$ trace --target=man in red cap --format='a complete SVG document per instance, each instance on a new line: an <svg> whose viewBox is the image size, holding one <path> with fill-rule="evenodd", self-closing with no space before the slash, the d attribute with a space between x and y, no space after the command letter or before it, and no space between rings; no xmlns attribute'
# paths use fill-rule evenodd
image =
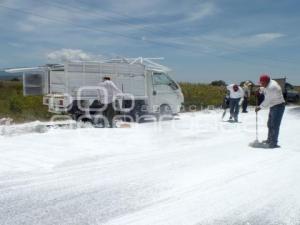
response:
<svg viewBox="0 0 300 225"><path fill-rule="evenodd" d="M270 79L270 78L271 77L266 74L264 74L260 76L260 84L262 88L263 86L264 101L258 106L257 106L255 111L258 112L261 108L270 107L268 122L268 138L264 143L266 148L278 148L278 139L280 127L281 122L285 108L285 101L283 95L282 90L279 84L275 81Z"/></svg>
<svg viewBox="0 0 300 225"><path fill-rule="evenodd" d="M236 84L232 84L227 86L227 89L230 93L229 97L230 117L229 121L231 121L233 117L234 121L234 122L238 122L238 118L239 110L241 104L243 100L244 94L244 92L242 88Z"/></svg>

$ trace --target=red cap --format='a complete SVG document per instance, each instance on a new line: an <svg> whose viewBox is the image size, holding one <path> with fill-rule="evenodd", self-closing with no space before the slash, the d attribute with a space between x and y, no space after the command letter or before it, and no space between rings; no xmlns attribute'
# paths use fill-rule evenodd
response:
<svg viewBox="0 0 300 225"><path fill-rule="evenodd" d="M260 77L260 83L264 83L262 82L267 83L270 81L270 76L266 74L262 74Z"/></svg>

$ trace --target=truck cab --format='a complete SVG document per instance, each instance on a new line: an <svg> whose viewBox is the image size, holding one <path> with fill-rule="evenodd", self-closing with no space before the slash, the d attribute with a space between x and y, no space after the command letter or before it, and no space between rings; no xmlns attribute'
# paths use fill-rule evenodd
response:
<svg viewBox="0 0 300 225"><path fill-rule="evenodd" d="M282 90L284 97L287 102L298 102L299 100L299 93L294 87L294 86L289 83L286 82L286 77L282 78L273 79L280 85L280 86Z"/></svg>
<svg viewBox="0 0 300 225"><path fill-rule="evenodd" d="M285 97L288 102L298 102L299 100L299 93L294 87L294 86L289 83L285 83Z"/></svg>
<svg viewBox="0 0 300 225"><path fill-rule="evenodd" d="M151 101L151 105L153 109L154 113L158 113L164 115L171 114L175 114L180 111L181 103L183 103L184 99L180 86L174 81L168 73L159 71L153 71L150 77L150 83L149 81L150 86L148 95L150 96Z"/></svg>

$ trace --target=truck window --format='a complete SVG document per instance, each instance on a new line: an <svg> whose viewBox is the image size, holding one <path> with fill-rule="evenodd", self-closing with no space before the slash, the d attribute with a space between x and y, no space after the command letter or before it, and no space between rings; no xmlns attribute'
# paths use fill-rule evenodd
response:
<svg viewBox="0 0 300 225"><path fill-rule="evenodd" d="M25 96L42 95L46 93L47 93L47 88L46 84L47 80L47 73L44 71L36 71L32 72L26 72L24 75L23 86L24 84L24 90L23 88L24 93L23 93Z"/></svg>
<svg viewBox="0 0 300 225"><path fill-rule="evenodd" d="M285 85L286 90L293 90L294 88L291 84L287 83Z"/></svg>
<svg viewBox="0 0 300 225"><path fill-rule="evenodd" d="M163 73L153 73L153 85L167 85L169 86L174 90L178 89L178 86L170 77Z"/></svg>

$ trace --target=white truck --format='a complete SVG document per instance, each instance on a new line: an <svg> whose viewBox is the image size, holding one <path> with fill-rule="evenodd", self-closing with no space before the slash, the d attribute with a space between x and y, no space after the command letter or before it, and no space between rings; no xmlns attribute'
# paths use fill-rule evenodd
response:
<svg viewBox="0 0 300 225"><path fill-rule="evenodd" d="M144 115L157 115L165 114L170 115L177 114L180 110L183 103L184 99L180 86L173 80L169 74L169 69L149 59L143 58L129 59L121 58L94 62L80 61L67 62L63 64L50 64L43 66L31 68L8 69L7 72L23 72L23 91L25 96L34 95L43 95L43 104L47 105L50 112L61 114L70 114L76 120L84 115L92 115L97 114L100 107L99 97L96 90L98 85L104 76L109 76L112 80L124 94L122 98L118 100L119 104L119 111L124 114L129 115L137 122Z"/></svg>

